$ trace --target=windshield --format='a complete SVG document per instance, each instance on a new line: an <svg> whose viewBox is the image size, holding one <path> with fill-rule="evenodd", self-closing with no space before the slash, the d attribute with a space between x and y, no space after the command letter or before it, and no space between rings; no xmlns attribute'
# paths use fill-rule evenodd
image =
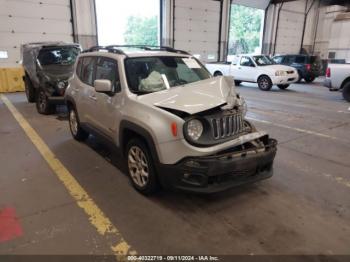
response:
<svg viewBox="0 0 350 262"><path fill-rule="evenodd" d="M258 66L263 66L276 64L275 63L273 60L266 56L264 56L260 55L262 56L253 56L253 58L255 62Z"/></svg>
<svg viewBox="0 0 350 262"><path fill-rule="evenodd" d="M39 62L41 66L54 65L52 64L59 65L73 65L75 62L76 58L80 52L79 48L73 47L64 47L60 48L57 48L43 49L39 52L38 59Z"/></svg>
<svg viewBox="0 0 350 262"><path fill-rule="evenodd" d="M210 78L209 72L194 58L164 56L162 57L147 57L129 58L125 60L126 73L129 87L132 92L140 94L145 93L150 93L168 89L177 86L191 83Z"/></svg>

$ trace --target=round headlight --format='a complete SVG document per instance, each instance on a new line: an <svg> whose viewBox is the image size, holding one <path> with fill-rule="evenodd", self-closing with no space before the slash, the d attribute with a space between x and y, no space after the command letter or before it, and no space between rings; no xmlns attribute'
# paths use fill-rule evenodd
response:
<svg viewBox="0 0 350 262"><path fill-rule="evenodd" d="M64 82L63 81L59 81L61 82L58 82L57 87L60 89L64 89L66 86Z"/></svg>
<svg viewBox="0 0 350 262"><path fill-rule="evenodd" d="M195 141L198 140L201 136L203 132L203 127L202 123L198 120L197 119L193 119L189 121L187 125L187 134L191 139Z"/></svg>

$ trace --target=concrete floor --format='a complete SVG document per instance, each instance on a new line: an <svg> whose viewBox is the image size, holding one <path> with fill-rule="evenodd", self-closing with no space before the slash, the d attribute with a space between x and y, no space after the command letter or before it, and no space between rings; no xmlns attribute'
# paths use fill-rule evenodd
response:
<svg viewBox="0 0 350 262"><path fill-rule="evenodd" d="M179 193L163 192L156 196L147 198L137 193L131 186L120 158L115 152L92 137L85 143L78 143L71 138L63 109L57 115L43 116L37 113L34 105L26 102L25 95L21 93L7 95L8 97L95 202L118 228L124 237L139 254L203 254L219 255L238 254L350 254L350 104L343 101L340 93L331 93L317 82L312 84L295 84L283 92L275 87L271 92L261 92L255 85L243 84L238 90L246 99L249 106L249 116L259 129L266 130L279 141L278 153L275 162L274 175L271 179L218 194L206 196ZM110 249L104 240L89 223L83 211L78 207L27 137L0 99L0 208L14 207L24 234L12 240L0 243L0 254L110 254Z"/></svg>

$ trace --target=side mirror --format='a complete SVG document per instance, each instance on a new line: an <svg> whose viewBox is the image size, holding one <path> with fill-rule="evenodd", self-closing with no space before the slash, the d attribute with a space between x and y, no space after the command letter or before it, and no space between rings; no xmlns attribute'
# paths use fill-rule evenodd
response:
<svg viewBox="0 0 350 262"><path fill-rule="evenodd" d="M250 67L255 67L255 65L254 64L250 64Z"/></svg>
<svg viewBox="0 0 350 262"><path fill-rule="evenodd" d="M94 85L96 92L110 92L114 91L112 89L112 84L110 80L104 79L98 79L94 81Z"/></svg>

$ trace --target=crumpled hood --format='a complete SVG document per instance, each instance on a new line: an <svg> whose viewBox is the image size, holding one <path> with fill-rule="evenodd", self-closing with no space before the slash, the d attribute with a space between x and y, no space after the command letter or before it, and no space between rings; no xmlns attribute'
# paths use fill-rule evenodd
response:
<svg viewBox="0 0 350 262"><path fill-rule="evenodd" d="M149 105L153 105L159 107L178 110L190 114L195 114L225 104L230 93L230 89L232 88L231 94L234 95L235 93L233 86L233 78L231 81L226 77L215 77L185 85L171 88L171 89L140 96L136 99L141 102Z"/></svg>

